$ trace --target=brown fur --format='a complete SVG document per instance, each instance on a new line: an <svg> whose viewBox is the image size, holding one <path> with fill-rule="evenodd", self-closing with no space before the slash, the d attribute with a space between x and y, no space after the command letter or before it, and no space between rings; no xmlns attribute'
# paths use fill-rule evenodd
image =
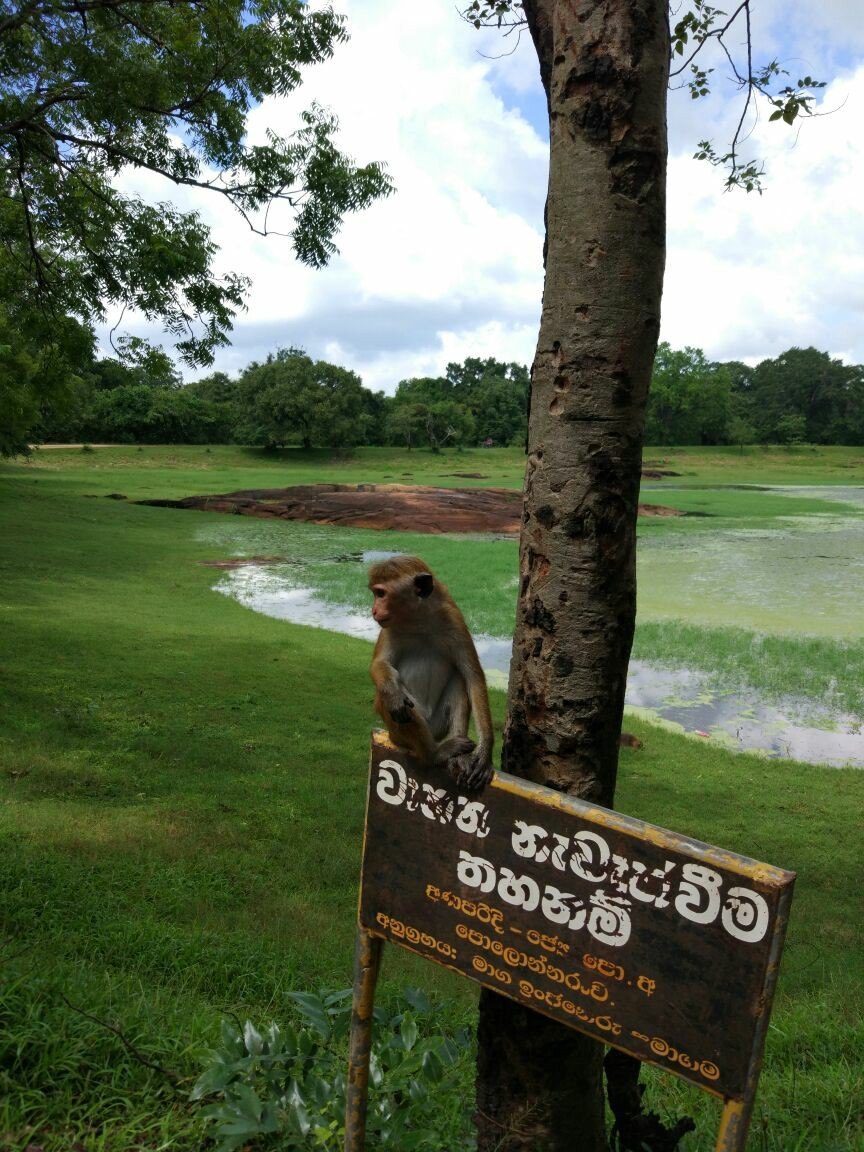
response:
<svg viewBox="0 0 864 1152"><path fill-rule="evenodd" d="M369 571L369 586L374 595L373 616L382 627L374 652L370 673L376 688L375 709L386 725L392 741L426 764L446 764L459 781L470 787L482 787L492 776L491 756L494 738L485 679L472 639L463 618L446 587L435 578L419 557L401 556L375 564ZM479 738L477 745L467 737L468 724L473 709Z"/></svg>

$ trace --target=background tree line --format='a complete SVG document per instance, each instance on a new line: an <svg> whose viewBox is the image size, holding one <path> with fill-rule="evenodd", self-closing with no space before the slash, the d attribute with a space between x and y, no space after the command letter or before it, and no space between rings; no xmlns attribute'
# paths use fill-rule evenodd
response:
<svg viewBox="0 0 864 1152"><path fill-rule="evenodd" d="M252 362L234 379L220 371L185 385L168 355L136 338L126 338L121 349L123 360L85 358L58 403L44 405L34 431L38 440L137 443L238 443L262 446L342 447L386 444L437 451L446 446L522 444L526 433L529 373L524 365L474 357L448 365L444 376L401 380L393 397L364 388L359 375L343 367L316 360L297 348L280 349L261 362ZM711 363L700 349L674 350L664 342L657 351L647 412L646 441L654 445L702 445L775 443L864 444L864 366L845 364L813 348L793 348L752 368L739 362Z"/></svg>

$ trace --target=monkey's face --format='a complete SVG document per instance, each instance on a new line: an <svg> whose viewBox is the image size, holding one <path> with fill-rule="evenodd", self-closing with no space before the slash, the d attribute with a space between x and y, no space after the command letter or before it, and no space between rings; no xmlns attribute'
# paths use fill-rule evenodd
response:
<svg viewBox="0 0 864 1152"><path fill-rule="evenodd" d="M393 618L396 598L392 589L385 585L373 585L371 589L373 596L372 612L373 618L382 628L387 627Z"/></svg>
<svg viewBox="0 0 864 1152"><path fill-rule="evenodd" d="M373 596L372 614L375 621L383 628L416 623L421 606L431 594L434 588L434 580L429 572L414 574L409 580L374 583L369 586Z"/></svg>

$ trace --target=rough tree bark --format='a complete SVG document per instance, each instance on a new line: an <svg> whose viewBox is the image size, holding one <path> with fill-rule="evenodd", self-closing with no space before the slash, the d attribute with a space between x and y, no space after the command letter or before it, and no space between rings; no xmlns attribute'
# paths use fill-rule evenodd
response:
<svg viewBox="0 0 864 1152"><path fill-rule="evenodd" d="M502 765L509 772L608 806L613 801L627 668L636 610L635 537L645 404L658 334L665 249L666 96L670 42L666 0L523 0L549 106L551 156L546 223L546 275L540 332L533 370L520 560L520 585ZM478 1151L488 1152L605 1152L601 1045L485 990L481 996L477 1090Z"/></svg>

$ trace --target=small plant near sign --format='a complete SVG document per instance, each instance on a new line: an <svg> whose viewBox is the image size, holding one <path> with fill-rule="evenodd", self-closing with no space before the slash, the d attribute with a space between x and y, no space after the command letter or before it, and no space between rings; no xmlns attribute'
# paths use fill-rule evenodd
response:
<svg viewBox="0 0 864 1152"><path fill-rule="evenodd" d="M294 1024L271 1023L261 1031L251 1023L222 1022L220 1045L207 1054L205 1069L192 1090L192 1100L205 1102L203 1113L217 1152L233 1152L253 1142L256 1148L278 1147L283 1152L293 1150L341 1151L345 1137L346 1045L351 1015L351 989L333 992L289 994L301 1018ZM470 1094L454 1092L452 1083L464 1070L466 1082L471 1080L470 1032L466 1029L453 1036L434 1034L435 1008L422 991L406 988L392 1010L376 1008L370 1068L370 1102L368 1124L370 1148L456 1152L469 1148L470 1107L459 1105L459 1099L470 1101Z"/></svg>

